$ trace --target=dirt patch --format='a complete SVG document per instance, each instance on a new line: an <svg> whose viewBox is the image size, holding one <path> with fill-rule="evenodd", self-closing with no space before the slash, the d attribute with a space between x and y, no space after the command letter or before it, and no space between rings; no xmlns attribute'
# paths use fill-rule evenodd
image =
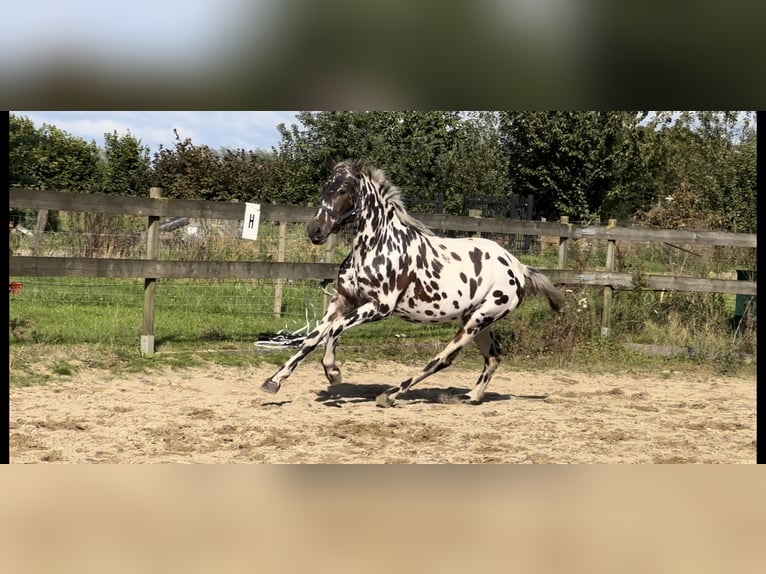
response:
<svg viewBox="0 0 766 574"><path fill-rule="evenodd" d="M402 396L396 408L376 408L374 398L389 385L407 377L414 368L396 363L369 365L354 363L344 365L344 383L328 388L317 360L302 364L276 396L264 394L256 387L276 369L272 366L249 370L218 366L115 377L99 371L78 372L71 382L10 389L10 446L12 463L167 463L689 463L755 463L756 453L756 380L679 374L656 377L568 372L514 372L507 368L498 370L482 405L469 405L458 400L471 386L478 373L455 366L434 376Z"/></svg>

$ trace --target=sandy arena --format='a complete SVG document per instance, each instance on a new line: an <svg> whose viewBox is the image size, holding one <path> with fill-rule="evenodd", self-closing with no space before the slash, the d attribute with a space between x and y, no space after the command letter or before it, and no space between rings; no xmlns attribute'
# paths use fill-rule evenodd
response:
<svg viewBox="0 0 766 574"><path fill-rule="evenodd" d="M433 376L403 396L397 407L384 409L375 406L374 397L390 384L405 378L413 367L392 363L375 364L349 363L343 365L344 383L329 392L318 360L308 360L287 380L278 395L266 395L256 387L276 369L272 364L248 369L217 366L119 376L99 371L78 372L70 381L10 390L10 462L16 463L756 463L756 380L669 372L654 377L553 371L515 372L505 364L498 369L481 406L458 402L457 395L469 389L479 372L457 365Z"/></svg>

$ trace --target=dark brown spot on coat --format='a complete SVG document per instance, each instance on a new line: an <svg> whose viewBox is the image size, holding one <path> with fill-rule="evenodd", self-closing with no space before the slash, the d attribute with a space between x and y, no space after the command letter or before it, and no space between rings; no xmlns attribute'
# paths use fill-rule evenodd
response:
<svg viewBox="0 0 766 574"><path fill-rule="evenodd" d="M426 291L422 283L418 279L416 282L414 292L416 298L421 301L427 302L431 302L432 298L430 296Z"/></svg>
<svg viewBox="0 0 766 574"><path fill-rule="evenodd" d="M495 290L492 294L495 299L494 303L499 306L507 304L509 300L509 296L501 290Z"/></svg>
<svg viewBox="0 0 766 574"><path fill-rule="evenodd" d="M482 266L482 252L478 248L474 248L469 254L470 258L474 265L474 270L475 276L479 276L481 272Z"/></svg>
<svg viewBox="0 0 766 574"><path fill-rule="evenodd" d="M478 285L476 280L472 278L469 283L469 296L472 300L473 299L476 293Z"/></svg>

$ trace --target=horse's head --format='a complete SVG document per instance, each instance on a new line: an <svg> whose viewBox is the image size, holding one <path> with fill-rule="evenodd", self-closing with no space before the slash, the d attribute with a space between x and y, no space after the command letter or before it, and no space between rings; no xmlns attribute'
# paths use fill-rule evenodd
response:
<svg viewBox="0 0 766 574"><path fill-rule="evenodd" d="M362 166L360 161L351 162L331 163L333 173L322 188L320 205L317 211L307 224L307 230L310 240L315 244L323 244L331 234L337 232L343 224L352 221L357 214L359 207L359 185Z"/></svg>

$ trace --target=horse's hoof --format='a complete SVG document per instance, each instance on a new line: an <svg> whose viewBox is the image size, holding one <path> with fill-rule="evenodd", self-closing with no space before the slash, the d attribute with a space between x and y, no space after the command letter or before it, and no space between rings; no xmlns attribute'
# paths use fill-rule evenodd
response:
<svg viewBox="0 0 766 574"><path fill-rule="evenodd" d="M380 407L385 408L391 407L395 405L395 401L386 393L381 393L383 394L378 395L376 399L376 405Z"/></svg>
<svg viewBox="0 0 766 574"><path fill-rule="evenodd" d="M474 405L478 405L482 403L481 399L475 399L469 394L465 394L461 396L461 398L462 402L468 404Z"/></svg>
<svg viewBox="0 0 766 574"><path fill-rule="evenodd" d="M339 385L342 383L342 376L340 371L336 371L338 372L332 373L326 372L326 377L328 380L330 386Z"/></svg>
<svg viewBox="0 0 766 574"><path fill-rule="evenodd" d="M269 378L260 386L261 390L271 394L276 394L279 390L281 385L277 382Z"/></svg>

